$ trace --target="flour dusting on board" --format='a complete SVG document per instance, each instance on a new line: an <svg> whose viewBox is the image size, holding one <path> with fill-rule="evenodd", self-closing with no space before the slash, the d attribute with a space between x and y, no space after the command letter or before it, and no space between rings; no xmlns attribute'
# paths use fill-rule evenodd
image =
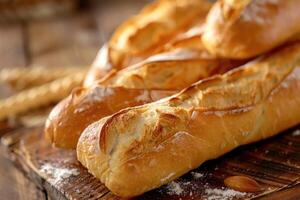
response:
<svg viewBox="0 0 300 200"><path fill-rule="evenodd" d="M180 184L174 181L170 182L167 186L168 191L167 192L168 194L172 195L176 194L174 195L179 195L184 192L184 191Z"/></svg>
<svg viewBox="0 0 300 200"><path fill-rule="evenodd" d="M72 176L76 176L79 175L79 171L77 169L73 168L74 169L66 168L56 167L48 163L41 165L41 172L46 173L46 174L51 176L51 182L54 184L60 183L63 180Z"/></svg>
<svg viewBox="0 0 300 200"><path fill-rule="evenodd" d="M296 130L291 134L294 136L300 136L300 130L298 129Z"/></svg>
<svg viewBox="0 0 300 200"><path fill-rule="evenodd" d="M231 200L231 199L244 197L248 193L236 191L231 189L227 189L222 187L221 189L206 189L205 192L206 200Z"/></svg>
<svg viewBox="0 0 300 200"><path fill-rule="evenodd" d="M193 178L198 179L205 176L204 175L204 174L196 172L191 172L191 173L193 177Z"/></svg>

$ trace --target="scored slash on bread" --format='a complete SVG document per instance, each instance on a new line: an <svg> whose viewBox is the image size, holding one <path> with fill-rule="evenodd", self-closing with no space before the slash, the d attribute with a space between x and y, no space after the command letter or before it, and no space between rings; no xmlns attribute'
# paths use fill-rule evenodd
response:
<svg viewBox="0 0 300 200"><path fill-rule="evenodd" d="M177 94L155 102L137 107L128 108L110 116L102 119L90 125L81 136L77 146L77 158L94 175L98 178L114 193L120 196L127 197L135 196L162 185L197 167L205 161L215 158L241 145L246 144L272 136L299 123L300 119L300 71L300 42L283 48L263 56L237 69L232 70L225 74L212 77L199 82Z"/></svg>

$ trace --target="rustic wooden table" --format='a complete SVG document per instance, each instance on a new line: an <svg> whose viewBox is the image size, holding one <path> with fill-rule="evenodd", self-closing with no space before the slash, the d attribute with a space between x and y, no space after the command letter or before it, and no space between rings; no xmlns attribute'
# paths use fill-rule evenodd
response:
<svg viewBox="0 0 300 200"><path fill-rule="evenodd" d="M117 25L126 18L139 10L143 6L146 1L133 0L128 3L128 1L110 2L100 1L102 4L92 8L87 8L74 14L48 19L18 22L4 24L0 24L0 69L6 67L21 67L40 66L53 67L76 66L80 67L90 65L102 43L108 39L110 35ZM28 200L39 199L47 199L46 194L40 190L19 171L15 167L4 155L4 150L0 148L0 199L11 199L15 200L22 199ZM0 88L0 98L6 96L8 92ZM2 128L2 136L7 131Z"/></svg>

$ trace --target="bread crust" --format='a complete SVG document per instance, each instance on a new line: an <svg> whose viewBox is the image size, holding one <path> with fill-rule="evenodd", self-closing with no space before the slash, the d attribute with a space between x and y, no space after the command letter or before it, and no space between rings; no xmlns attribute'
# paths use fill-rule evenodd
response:
<svg viewBox="0 0 300 200"><path fill-rule="evenodd" d="M298 94L300 90L300 42L261 57L237 69L232 70L225 74L212 77L199 82L175 95L156 102L137 107L127 108L111 116L102 119L90 125L80 137L77 147L77 158L94 175L98 178L114 193L123 197L130 197L138 195L167 183L173 180L206 161L217 157L239 146L270 137L300 122L300 98Z"/></svg>
<svg viewBox="0 0 300 200"><path fill-rule="evenodd" d="M186 48L182 48L177 50L160 54L154 55L143 61L135 65L126 68L122 70L113 72L99 81L98 84L105 86L122 86L128 88L164 89L170 89L175 90L182 89L199 80L212 75L223 73L241 64L242 62L220 59L214 57L204 51Z"/></svg>
<svg viewBox="0 0 300 200"><path fill-rule="evenodd" d="M166 43L179 34L185 31L195 24L199 24L203 22L212 4L205 0L158 0L147 6L137 15L129 19L118 28L113 35L109 43L113 64L119 66L130 65L132 58L136 59L136 57L145 57L145 55L152 55L158 52L157 48L161 48Z"/></svg>
<svg viewBox="0 0 300 200"><path fill-rule="evenodd" d="M185 33L191 29L201 27L212 4L205 0L157 0L147 6L138 14L129 19L119 26L109 41L99 52L85 81L85 86L89 86L112 70L119 70L121 69L137 63L154 54L167 51L171 49L178 48L186 42L195 42L192 46L199 49L203 45L195 45L201 43L201 38L194 36L191 38L184 37ZM181 45L179 44L179 40L182 40ZM173 45L174 42L180 45Z"/></svg>
<svg viewBox="0 0 300 200"><path fill-rule="evenodd" d="M101 80L95 85L88 88L82 88L75 91L67 98L58 104L49 115L46 125L45 130L47 137L54 146L58 147L75 149L80 135L86 126L104 117L127 107L140 105L151 102L170 95L186 87L202 78L210 76L213 74L223 73L241 63L239 62L219 60L212 57L205 53L194 50L182 49L178 51L154 56L136 65L117 72L113 72ZM142 94L146 95L142 102L139 99ZM154 94L155 98L151 98Z"/></svg>
<svg viewBox="0 0 300 200"><path fill-rule="evenodd" d="M202 39L204 46L208 49L211 54L221 57L236 59L241 59L250 58L266 52L284 43L300 33L300 14L299 16L300 1L296 0L220 0L214 4L207 17L206 24Z"/></svg>
<svg viewBox="0 0 300 200"><path fill-rule="evenodd" d="M167 90L158 90L136 89L132 89L121 87L101 87L100 85L96 85L90 88L78 88L73 91L72 94L58 104L51 112L46 122L45 129L45 133L47 138L54 146L67 149L75 149L80 135L85 128L90 124L104 117L112 114L120 110L128 107L141 105L152 102L171 95L177 91Z"/></svg>

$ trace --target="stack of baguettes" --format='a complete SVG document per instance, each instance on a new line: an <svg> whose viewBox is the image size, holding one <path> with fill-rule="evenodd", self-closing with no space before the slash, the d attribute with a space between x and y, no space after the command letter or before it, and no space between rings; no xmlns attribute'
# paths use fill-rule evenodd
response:
<svg viewBox="0 0 300 200"><path fill-rule="evenodd" d="M46 125L46 135L55 146L65 148L76 148L79 161L114 193L120 196L129 197L138 195L169 182L197 167L207 160L215 158L239 146L269 137L300 123L300 45L297 41L300 25L300 0L219 0L214 5L204 0L158 0L119 27L108 43L101 50L86 79L85 86L75 90L71 95L56 106L50 115Z"/></svg>

